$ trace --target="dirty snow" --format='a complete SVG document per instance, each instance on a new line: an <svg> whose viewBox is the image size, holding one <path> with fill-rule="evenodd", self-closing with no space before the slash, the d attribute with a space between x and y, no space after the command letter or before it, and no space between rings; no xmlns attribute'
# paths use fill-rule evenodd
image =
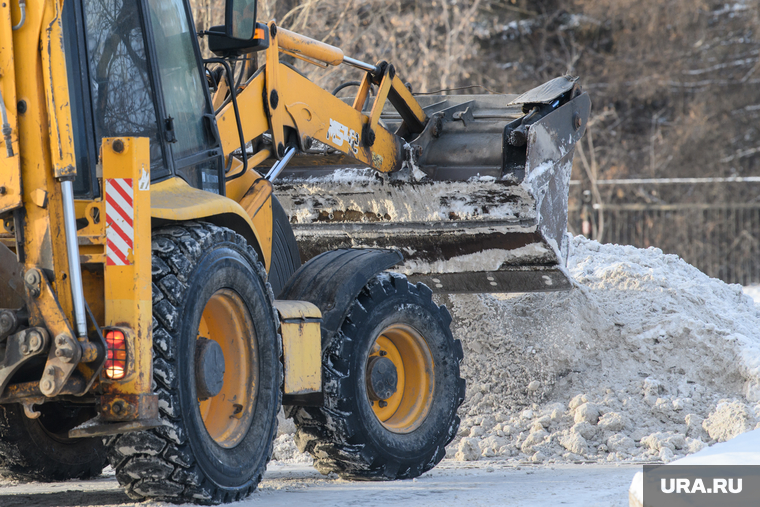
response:
<svg viewBox="0 0 760 507"><path fill-rule="evenodd" d="M453 257L449 259L429 262L412 259L405 260L402 264L393 269L403 274L455 273L473 271L496 271L505 264L515 263L518 259L523 263L531 262L539 264L543 261L557 259L542 243L533 243L528 245L510 250L490 249L470 254Z"/></svg>
<svg viewBox="0 0 760 507"><path fill-rule="evenodd" d="M578 237L572 240L568 268L577 285L571 292L511 295L453 295L440 298L454 315L453 332L463 343L465 355L461 370L468 383L468 396L460 412L463 421L458 435L447 451L447 460L471 461L489 458L518 463L617 462L668 462L756 428L760 417L760 314L752 299L742 293L742 287L712 279L674 255L665 255L658 249L641 250L630 246L604 245ZM277 440L276 459L309 462L291 445L287 430Z"/></svg>
<svg viewBox="0 0 760 507"><path fill-rule="evenodd" d="M398 183L369 169L344 168L335 170L324 176L294 177L284 177L277 181L277 196L294 224L305 224L327 220L341 220L343 215L353 214L349 221L418 222L435 222L453 220L473 220L496 219L530 221L536 219L535 200L527 187L489 178L475 177L467 181L434 182L430 180Z"/></svg>
<svg viewBox="0 0 760 507"><path fill-rule="evenodd" d="M676 465L760 465L760 430L755 430L740 435L729 441L720 443L689 456L675 461L669 464Z"/></svg>
<svg viewBox="0 0 760 507"><path fill-rule="evenodd" d="M494 456L537 461L669 461L755 428L760 412L760 315L751 298L742 294L742 287L711 279L679 258L656 249L643 250L628 246L603 245L580 238L573 239L568 268L578 286L572 291L552 294L451 296L447 299L454 316L454 334L463 340L465 351L463 373L468 379L468 398L462 410L463 420L458 441L450 446L448 454L455 459L466 460Z"/></svg>

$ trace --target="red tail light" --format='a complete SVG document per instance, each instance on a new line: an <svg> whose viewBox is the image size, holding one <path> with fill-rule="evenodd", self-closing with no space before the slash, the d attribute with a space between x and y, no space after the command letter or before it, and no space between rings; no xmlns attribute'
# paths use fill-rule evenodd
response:
<svg viewBox="0 0 760 507"><path fill-rule="evenodd" d="M123 378L126 374L127 362L126 343L124 333L119 330L108 330L105 336L107 347L107 357L104 368L105 375L109 378L115 380Z"/></svg>

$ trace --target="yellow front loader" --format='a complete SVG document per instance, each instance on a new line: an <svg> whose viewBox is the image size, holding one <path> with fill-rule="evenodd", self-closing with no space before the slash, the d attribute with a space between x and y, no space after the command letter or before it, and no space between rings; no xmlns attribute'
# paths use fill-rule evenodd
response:
<svg viewBox="0 0 760 507"><path fill-rule="evenodd" d="M188 0L11 0L0 7L0 220L0 471L43 481L97 476L108 462L131 498L220 504L244 498L258 486L271 455L280 408L297 423L297 447L312 454L317 470L359 480L413 479L438 464L457 431L466 386L459 373L463 347L451 334L449 312L432 301L432 292L557 290L570 287L565 271L567 188L574 146L584 131L591 103L572 78L559 78L520 96L427 97L418 101L390 63L369 64L347 57L340 49L256 20L256 0L227 0L224 25L196 34ZM355 98L339 99L279 60L286 54L320 66L352 65L361 78ZM202 59L197 35L205 37L216 58Z"/></svg>

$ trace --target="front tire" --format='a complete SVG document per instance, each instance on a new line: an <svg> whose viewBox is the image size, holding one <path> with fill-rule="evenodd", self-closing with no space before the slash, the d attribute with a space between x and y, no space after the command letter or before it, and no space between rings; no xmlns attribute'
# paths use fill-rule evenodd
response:
<svg viewBox="0 0 760 507"><path fill-rule="evenodd" d="M266 273L253 250L242 237L230 230L209 224L187 223L156 230L153 235L153 303L154 381L163 425L155 430L119 436L109 443L109 458L119 481L134 499L162 499L175 502L222 503L240 500L254 491L261 479L271 455L281 397L282 366L280 360L281 348L276 326L272 290L266 282ZM223 355L223 369L219 359Z"/></svg>
<svg viewBox="0 0 760 507"><path fill-rule="evenodd" d="M321 408L302 407L293 414L297 429L295 440L300 450L312 454L316 469L325 474L335 472L344 478L358 480L389 480L414 478L431 469L445 456L445 446L455 437L460 421L455 412L464 400L465 384L458 372L462 356L461 343L453 338L449 328L451 318L445 307L438 307L431 299L432 292L424 284L412 285L402 275L381 273L368 282L354 302L338 333L327 347L323 359L325 403ZM395 371L395 382L389 391L381 378L376 390L370 387L373 371L379 364L378 375Z"/></svg>

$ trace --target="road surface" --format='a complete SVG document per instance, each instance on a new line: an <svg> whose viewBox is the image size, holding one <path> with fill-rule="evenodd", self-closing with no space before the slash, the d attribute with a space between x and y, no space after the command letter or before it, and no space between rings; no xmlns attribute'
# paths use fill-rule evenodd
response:
<svg viewBox="0 0 760 507"><path fill-rule="evenodd" d="M415 480L391 482L348 482L332 476L324 477L306 464L272 463L256 494L234 505L238 507L261 506L282 507L385 506L460 506L464 507L493 506L527 507L542 506L624 507L628 505L628 489L636 472L642 470L640 465L516 465L502 461L482 461L471 463L444 461L434 470ZM138 502L131 501L121 490L113 475L107 473L103 477L89 481L73 481L49 484L0 481L0 507L78 507L83 506L121 507L154 505L167 507L173 504Z"/></svg>

